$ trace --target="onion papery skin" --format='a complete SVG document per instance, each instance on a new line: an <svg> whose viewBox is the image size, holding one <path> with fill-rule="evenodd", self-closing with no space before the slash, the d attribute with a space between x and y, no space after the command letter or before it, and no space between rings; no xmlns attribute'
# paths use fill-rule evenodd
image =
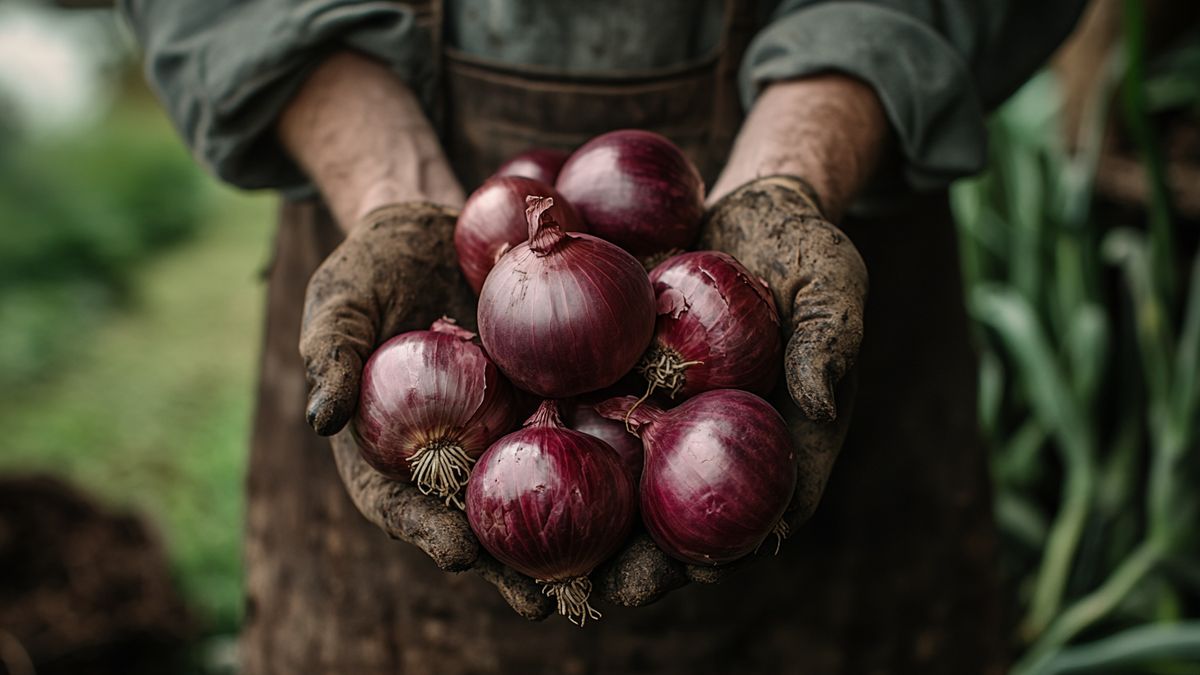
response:
<svg viewBox="0 0 1200 675"><path fill-rule="evenodd" d="M696 237L704 208L704 183L696 167L673 143L658 134L639 130L620 130L598 136L577 149L563 166L556 183L557 190L572 203L587 224L591 233L614 243L640 258L651 256L673 249L688 249Z"/></svg>
<svg viewBox="0 0 1200 675"><path fill-rule="evenodd" d="M564 406L564 419L569 428L584 433L602 440L615 450L628 471L635 485L641 476L644 456L642 442L636 435L629 432L623 423L606 418L597 413L593 404L576 398L568 405Z"/></svg>
<svg viewBox="0 0 1200 675"><path fill-rule="evenodd" d="M633 482L615 451L598 438L563 427L554 401L545 401L521 430L508 434L492 445L480 459L467 488L466 511L470 526L485 549L500 562L547 585L547 592L557 586L583 583L594 568L616 552L629 536L635 516L636 500ZM590 606L582 615L566 612L560 599L560 611L574 619L598 618Z"/></svg>
<svg viewBox="0 0 1200 675"><path fill-rule="evenodd" d="M716 390L697 395L668 412L649 404L638 405L629 418L644 442L645 460L639 488L642 519L648 532L663 551L684 562L710 566L728 563L752 552L778 527L796 484L796 459L785 421L765 400L741 390ZM637 399L623 396L597 406L600 413L612 419L623 419Z"/></svg>
<svg viewBox="0 0 1200 675"><path fill-rule="evenodd" d="M772 392L782 366L782 339L779 316L771 293L765 282L755 277L731 255L717 251L698 251L675 256L656 267L649 275L655 289L658 314L654 338L647 354L639 364L639 371L657 388L661 388L674 398L686 398L705 391L720 389L743 389L765 397Z"/></svg>
<svg viewBox="0 0 1200 675"><path fill-rule="evenodd" d="M504 254L484 283L478 305L478 325L483 346L504 374L518 387L545 398L566 398L612 385L633 368L648 346L654 329L655 308L653 291L647 275L635 258L614 245L588 234L562 232L549 220L539 222L537 236Z"/></svg>
<svg viewBox="0 0 1200 675"><path fill-rule="evenodd" d="M573 232L587 232L586 227L574 208L549 184L536 179L518 176L492 177L471 194L461 210L454 232L454 241L460 267L470 286L478 296L488 274L498 258L508 250L527 239L526 199L527 195L546 195L554 199L551 215L563 230Z"/></svg>
<svg viewBox="0 0 1200 675"><path fill-rule="evenodd" d="M363 459L380 473L394 480L413 482L413 457L423 450L459 448L468 459L465 471L495 440L511 430L517 422L514 390L478 344L473 341L475 335L443 320L436 322L431 330L406 332L383 343L367 361L362 376L359 402L352 427ZM431 483L418 483L420 489L459 504L461 484L468 478L465 472L452 481L459 484L441 489Z"/></svg>
<svg viewBox="0 0 1200 675"><path fill-rule="evenodd" d="M570 153L561 150L546 148L535 148L513 157L498 168L493 176L520 176L536 180L550 185L554 184Z"/></svg>

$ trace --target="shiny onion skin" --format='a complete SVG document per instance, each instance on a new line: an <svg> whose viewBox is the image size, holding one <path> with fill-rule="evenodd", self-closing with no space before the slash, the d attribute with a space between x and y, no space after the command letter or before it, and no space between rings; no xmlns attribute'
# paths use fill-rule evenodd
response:
<svg viewBox="0 0 1200 675"><path fill-rule="evenodd" d="M512 429L517 420L513 389L480 347L473 342L474 334L457 326L450 320L440 319L429 330L404 333L385 342L369 358L363 370L359 402L352 428L364 460L390 479L416 483L423 493L431 493L462 508L460 493L474 463L493 441Z"/></svg>
<svg viewBox="0 0 1200 675"><path fill-rule="evenodd" d="M620 130L601 135L587 142L571 155L559 174L556 187L577 210L593 234L618 245L640 258L658 255L670 250L688 248L696 238L704 207L704 183L696 167L673 143L658 134L639 130Z"/></svg>
<svg viewBox="0 0 1200 675"><path fill-rule="evenodd" d="M674 397L684 398L713 389L743 389L762 396L770 395L782 367L782 340L779 317L769 288L730 255L716 251L697 251L674 256L653 269L649 276L655 289L658 314L654 338L648 351L638 365L638 370L646 379L651 391L660 388Z"/></svg>
<svg viewBox="0 0 1200 675"><path fill-rule="evenodd" d="M623 423L605 418L596 412L593 403L576 399L564 406L563 416L569 428L592 436L602 440L615 450L636 484L642 474L643 456L642 442L636 435L629 433Z"/></svg>
<svg viewBox="0 0 1200 675"><path fill-rule="evenodd" d="M785 421L766 401L746 391L725 389L701 393L667 412L651 404L642 404L628 414L638 401L632 396L611 399L597 406L597 411L611 419L624 419L626 415L644 443L645 459L640 486L640 507L645 528L663 551L684 562L711 566L727 563L753 552L771 533L786 534L781 518L791 499L796 484L796 458Z"/></svg>
<svg viewBox="0 0 1200 675"><path fill-rule="evenodd" d="M521 176L542 182L550 185L554 184L561 169L568 157L568 153L557 149L541 148L535 148L517 155L506 162L492 175L497 176Z"/></svg>
<svg viewBox="0 0 1200 675"><path fill-rule="evenodd" d="M572 206L545 182L525 177L492 177L472 193L462 208L455 227L454 240L460 267L473 290L478 295L488 274L499 257L528 238L528 227L525 212L527 195L545 195L554 199L555 203L550 213L564 231L586 232L586 227Z"/></svg>
<svg viewBox="0 0 1200 675"><path fill-rule="evenodd" d="M481 457L466 491L466 512L470 526L485 549L500 562L542 583L547 594L557 599L558 611L580 625L601 615L587 604L591 586L587 576L595 567L615 553L627 539L634 520L636 501L633 481L614 450L598 438L563 427L555 401L545 400L523 428L498 440Z"/></svg>
<svg viewBox="0 0 1200 675"><path fill-rule="evenodd" d="M611 386L636 365L649 344L654 325L654 294L645 271L631 255L612 244L585 233L565 233L547 212L554 200L530 197L527 211L530 227L530 239L503 255L485 281L478 304L478 327L483 346L502 372L518 387L544 398L565 398Z"/></svg>

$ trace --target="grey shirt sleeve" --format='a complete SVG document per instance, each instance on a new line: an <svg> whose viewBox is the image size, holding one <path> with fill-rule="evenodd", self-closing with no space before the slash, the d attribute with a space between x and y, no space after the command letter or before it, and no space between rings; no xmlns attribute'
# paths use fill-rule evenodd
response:
<svg viewBox="0 0 1200 675"><path fill-rule="evenodd" d="M185 3L179 0L120 0L120 8L144 49L147 77L195 156L221 179L244 188L303 188L308 181L275 140L274 124L280 112L321 57L336 49L349 48L374 56L388 65L426 100L433 81L430 35L417 25L413 12L393 2L350 0L206 0Z"/></svg>
<svg viewBox="0 0 1200 675"><path fill-rule="evenodd" d="M981 170L986 160L985 111L999 104L1033 73L1070 32L1086 0L876 0L849 1L785 0L776 10L772 22L759 33L749 47L740 72L743 102L749 107L762 87L774 81L825 72L843 72L869 83L879 95L905 161L905 175L910 185L921 190L942 187L954 178Z"/></svg>

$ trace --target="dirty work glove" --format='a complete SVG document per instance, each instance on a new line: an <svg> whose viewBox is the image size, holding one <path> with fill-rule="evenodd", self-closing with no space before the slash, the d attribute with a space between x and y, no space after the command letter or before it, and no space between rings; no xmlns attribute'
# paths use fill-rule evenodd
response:
<svg viewBox="0 0 1200 675"><path fill-rule="evenodd" d="M520 615L534 620L546 617L555 607L534 581L498 563L482 551L461 511L447 508L438 497L423 494L415 485L388 480L364 463L347 425L356 408L363 366L377 345L400 332L428 328L434 320L446 314L472 326L476 318L474 299L457 266L452 236L457 214L454 210L428 203L409 203L384 207L369 214L313 274L307 289L300 345L310 389L306 418L319 434L330 436L339 473L355 506L370 521L392 537L419 546L444 571L474 570L497 587L503 597Z"/></svg>
<svg viewBox="0 0 1200 675"><path fill-rule="evenodd" d="M863 334L863 315L868 285L866 266L848 237L823 217L815 194L805 182L794 176L769 176L749 182L711 206L704 219L699 249L726 251L769 284L779 309L787 343L784 362L787 390L778 392L773 403L786 419L794 440L798 471L796 491L783 521L792 532L814 513L847 431L853 394L853 376L847 377L855 361ZM609 600L628 605L646 604L689 580L709 583L719 580L730 567L702 567L674 562L646 538L614 559L602 572L599 588ZM639 546L638 556L628 555Z"/></svg>

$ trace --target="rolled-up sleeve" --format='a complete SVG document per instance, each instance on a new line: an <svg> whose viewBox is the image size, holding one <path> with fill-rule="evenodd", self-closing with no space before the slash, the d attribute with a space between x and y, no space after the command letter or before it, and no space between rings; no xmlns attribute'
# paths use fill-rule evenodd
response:
<svg viewBox="0 0 1200 675"><path fill-rule="evenodd" d="M205 0L194 3L175 0L121 0L120 7L144 50L147 78L197 159L223 180L244 188L302 188L308 180L278 144L273 125L286 104L321 58L336 49L354 49L384 61L427 102L433 82L430 37L410 10L397 3L342 0Z"/></svg>
<svg viewBox="0 0 1200 675"><path fill-rule="evenodd" d="M958 177L979 171L986 161L985 112L1008 96L1041 65L1072 28L1086 0L1046 0L1038 4L1023 0L874 0L825 2L817 0L792 0L781 3L770 23L755 37L747 52L740 72L743 102L749 107L760 90L770 82L824 72L841 72L863 80L875 89L893 128L909 184L918 189L935 189Z"/></svg>

